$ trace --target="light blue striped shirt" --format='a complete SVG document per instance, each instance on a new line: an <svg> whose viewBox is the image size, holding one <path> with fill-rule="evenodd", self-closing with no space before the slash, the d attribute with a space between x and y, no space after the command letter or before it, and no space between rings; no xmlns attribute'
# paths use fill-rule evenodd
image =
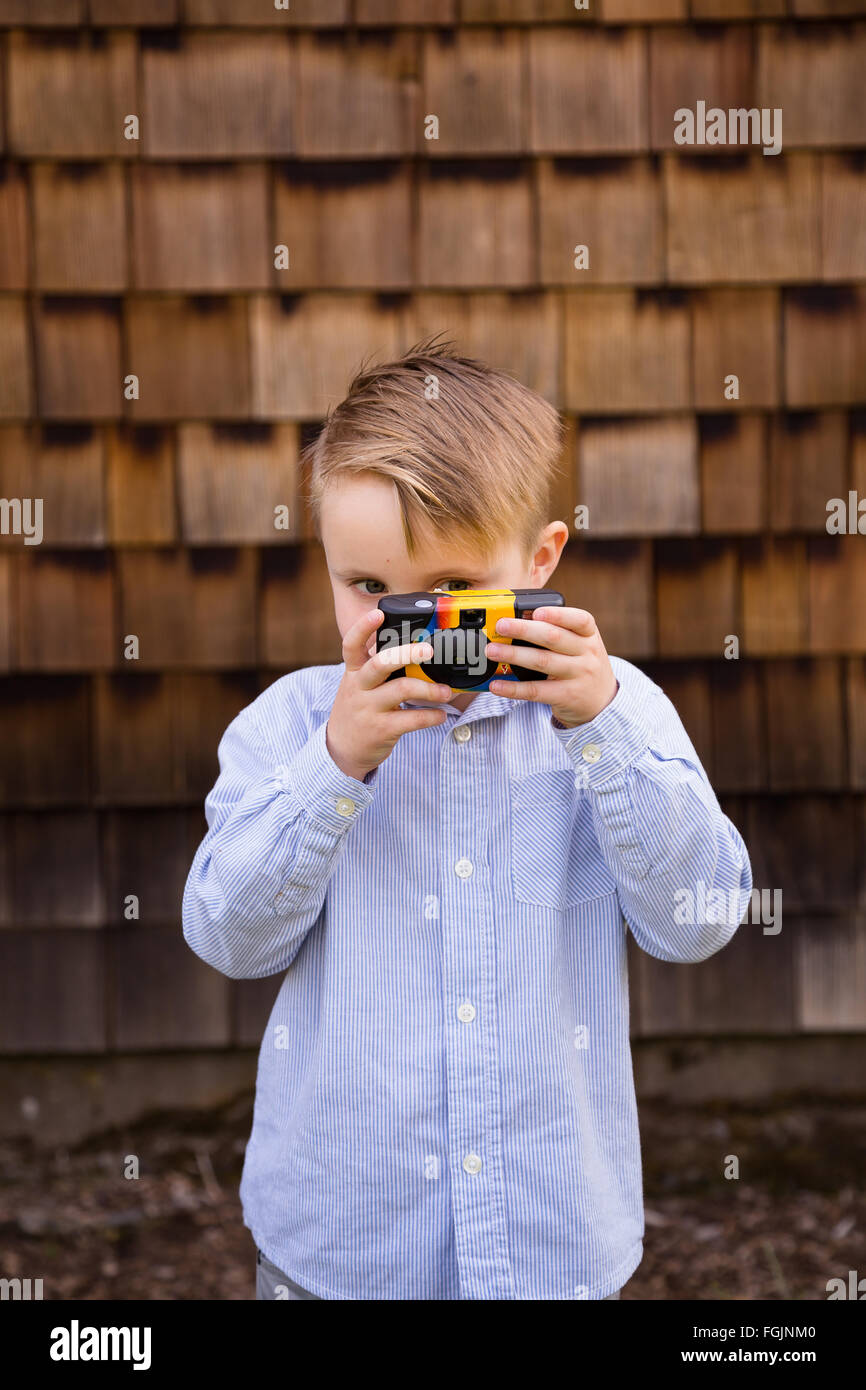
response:
<svg viewBox="0 0 866 1390"><path fill-rule="evenodd" d="M620 690L593 722L572 730L555 726L549 706L479 693L462 714L451 705L445 724L405 734L385 761L361 782L339 770L326 749L325 726L345 665L303 668L280 678L232 721L218 746L220 774L204 805L209 829L193 860L183 898L183 937L202 959L233 979L285 974L260 1048L254 1117L240 1188L245 1222L262 1252L302 1287L325 1299L602 1299L621 1287L641 1261L644 1226L641 1160L629 1037L626 927L648 954L665 961L701 962L730 940L747 907L752 874L743 840L722 810L672 703L638 667L611 657ZM710 889L721 889L737 908L725 915L704 909ZM686 891L700 910L681 910Z"/></svg>

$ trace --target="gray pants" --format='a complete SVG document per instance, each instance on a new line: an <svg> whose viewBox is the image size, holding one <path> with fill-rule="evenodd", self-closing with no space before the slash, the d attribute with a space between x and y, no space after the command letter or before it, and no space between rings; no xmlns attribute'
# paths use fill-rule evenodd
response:
<svg viewBox="0 0 866 1390"><path fill-rule="evenodd" d="M293 1281L266 1257L261 1251L257 1249L256 1284L256 1300L292 1300L317 1299L321 1297L304 1289ZM620 1298L620 1290L605 1297L612 1300Z"/></svg>

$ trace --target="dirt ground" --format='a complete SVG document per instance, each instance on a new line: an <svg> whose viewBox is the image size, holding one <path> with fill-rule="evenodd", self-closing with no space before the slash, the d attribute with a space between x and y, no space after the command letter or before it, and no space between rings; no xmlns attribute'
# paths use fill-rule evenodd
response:
<svg viewBox="0 0 866 1390"><path fill-rule="evenodd" d="M640 1109L646 1224L644 1260L623 1289L622 1300L826 1300L826 1282L853 1269L866 1276L866 1106L833 1106L823 1102L769 1110L715 1106L689 1110L644 1103ZM252 1117L252 1099L245 1097L217 1114L155 1116L133 1129L103 1136L74 1151L36 1152L22 1144L0 1144L0 1277L43 1277L45 1299L254 1299L254 1243L242 1220L237 1188ZM142 1175L133 1182L122 1177L125 1156L139 1155ZM724 1178L725 1156L739 1157L739 1179Z"/></svg>

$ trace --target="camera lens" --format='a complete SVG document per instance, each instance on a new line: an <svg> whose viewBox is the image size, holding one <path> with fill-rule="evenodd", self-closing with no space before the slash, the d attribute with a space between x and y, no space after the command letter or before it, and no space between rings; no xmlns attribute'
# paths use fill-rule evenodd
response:
<svg viewBox="0 0 866 1390"><path fill-rule="evenodd" d="M466 628L479 628L483 626L485 619L486 610L477 608L461 610L459 626Z"/></svg>

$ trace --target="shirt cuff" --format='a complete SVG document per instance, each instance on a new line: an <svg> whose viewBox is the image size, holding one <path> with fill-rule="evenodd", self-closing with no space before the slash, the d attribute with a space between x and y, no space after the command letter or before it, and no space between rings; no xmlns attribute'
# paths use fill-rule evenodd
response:
<svg viewBox="0 0 866 1390"><path fill-rule="evenodd" d="M590 722L574 727L561 727L551 713L550 726L577 767L581 769L588 787L596 787L622 775L649 745L649 727L641 708L628 686L620 682L618 690L610 703Z"/></svg>
<svg viewBox="0 0 866 1390"><path fill-rule="evenodd" d="M361 781L344 772L334 761L326 745L326 720L318 728L290 765L283 770L283 788L291 791L308 816L324 827L342 835L373 799L372 785L378 769L374 769Z"/></svg>

